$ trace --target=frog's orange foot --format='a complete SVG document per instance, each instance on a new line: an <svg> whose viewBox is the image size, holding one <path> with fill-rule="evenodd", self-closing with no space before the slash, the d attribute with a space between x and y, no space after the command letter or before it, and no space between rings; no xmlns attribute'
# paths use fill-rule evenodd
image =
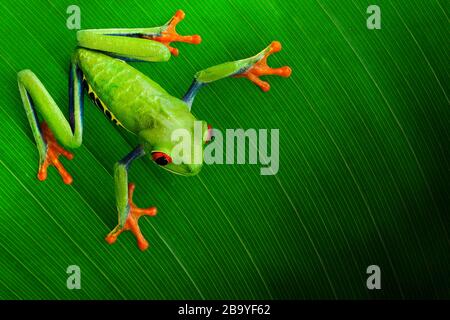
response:
<svg viewBox="0 0 450 320"><path fill-rule="evenodd" d="M143 236L140 230L138 223L140 217L144 215L153 216L157 215L157 207L144 208L139 208L134 204L132 199L135 186L132 182L128 186L128 200L130 208L125 224L122 226L119 225L110 232L105 239L109 244L113 244L117 239L118 236L124 231L130 230L135 236L137 240L138 247L143 251L147 249L149 245L147 241Z"/></svg>
<svg viewBox="0 0 450 320"><path fill-rule="evenodd" d="M273 41L262 53L262 57L252 66L248 69L241 73L234 76L235 77L243 77L247 78L261 88L265 92L270 91L270 85L268 82L264 81L259 78L260 76L269 75L276 75L284 77L289 77L292 71L290 67L286 66L278 68L270 68L267 64L267 58L272 54L282 50L281 43L277 41Z"/></svg>
<svg viewBox="0 0 450 320"><path fill-rule="evenodd" d="M65 184L72 184L73 180L72 176L66 171L64 167L58 159L61 154L68 159L72 160L74 156L71 152L69 152L59 145L54 136L52 132L46 123L42 121L41 126L41 132L45 141L47 146L47 150L45 160L40 165L38 175L38 179L42 181L47 179L47 170L49 165L55 166L62 178Z"/></svg>
<svg viewBox="0 0 450 320"><path fill-rule="evenodd" d="M174 56L178 56L179 52L176 48L170 46L170 42L181 42L195 44L199 44L201 41L201 37L198 35L185 36L179 35L176 31L176 27L178 23L184 19L185 14L182 10L178 10L173 17L167 24L162 27L162 31L160 35L156 36L148 37L149 39L160 42L166 46Z"/></svg>

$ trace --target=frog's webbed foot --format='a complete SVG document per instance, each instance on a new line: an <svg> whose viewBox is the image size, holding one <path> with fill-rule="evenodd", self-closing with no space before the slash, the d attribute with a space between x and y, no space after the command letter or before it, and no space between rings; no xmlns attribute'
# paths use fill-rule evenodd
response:
<svg viewBox="0 0 450 320"><path fill-rule="evenodd" d="M41 122L41 132L47 146L47 150L45 159L42 163L41 161L38 174L38 179L42 181L47 179L47 169L49 165L55 166L62 178L65 184L71 184L73 180L72 176L66 171L64 167L58 159L61 154L68 159L72 160L74 156L71 152L69 152L59 145L54 136L52 132L46 123L47 122Z"/></svg>
<svg viewBox="0 0 450 320"><path fill-rule="evenodd" d="M266 48L259 54L255 57L257 60L252 66L240 73L233 76L236 77L244 77L248 79L254 83L258 86L265 92L270 90L270 85L268 82L264 81L259 78L260 76L269 75L276 75L284 77L289 77L291 74L291 68L287 66L282 67L278 68L272 68L267 65L267 58L272 54L281 51L282 47L280 42L274 41Z"/></svg>
<svg viewBox="0 0 450 320"><path fill-rule="evenodd" d="M178 56L179 50L176 48L170 46L171 42L181 42L195 44L199 44L201 41L201 37L198 35L183 36L178 34L176 31L176 27L178 23L184 19L185 14L182 10L178 10L175 14L171 20L161 27L162 32L158 35L154 36L143 37L152 40L157 41L165 45L170 51L174 56Z"/></svg>
<svg viewBox="0 0 450 320"><path fill-rule="evenodd" d="M119 225L114 228L107 236L105 239L109 244L113 244L117 239L118 236L124 231L130 230L135 236L137 240L138 247L143 251L147 249L149 245L147 241L143 236L140 230L138 223L140 217L144 215L153 216L157 214L157 207L142 208L138 208L133 202L133 193L135 188L135 184L131 183L128 186L128 201L130 209L129 210L128 216L123 226Z"/></svg>

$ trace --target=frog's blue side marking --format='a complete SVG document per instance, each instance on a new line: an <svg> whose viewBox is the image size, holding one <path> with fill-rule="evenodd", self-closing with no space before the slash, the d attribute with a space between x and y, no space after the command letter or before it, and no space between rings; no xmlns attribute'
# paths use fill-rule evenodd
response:
<svg viewBox="0 0 450 320"><path fill-rule="evenodd" d="M207 84L200 82L195 79L194 79L191 85L186 93L182 99L185 103L186 102L189 107L189 110L191 110L191 107L194 99L200 88L201 88Z"/></svg>
<svg viewBox="0 0 450 320"><path fill-rule="evenodd" d="M124 56L122 55L114 54L116 53L103 52L103 53L115 58L119 59L126 62L146 62L145 60L129 57Z"/></svg>
<svg viewBox="0 0 450 320"><path fill-rule="evenodd" d="M134 160L144 155L145 153L145 151L143 145L139 145L132 151L119 161L119 164L124 165L128 171L129 166L133 160Z"/></svg>
<svg viewBox="0 0 450 320"><path fill-rule="evenodd" d="M80 124L83 128L84 105L83 92L84 87L83 84L83 74L80 68L76 64L70 63L69 78L69 123L73 133L75 130L75 126L74 103L74 98L79 99L80 107L81 119ZM74 72L75 74L78 86L78 91L75 97L73 92L74 90L73 80Z"/></svg>
<svg viewBox="0 0 450 320"><path fill-rule="evenodd" d="M156 33L151 33L147 34L139 33L110 33L104 35L111 36L122 36L126 37L141 38L152 36L157 36L160 34Z"/></svg>

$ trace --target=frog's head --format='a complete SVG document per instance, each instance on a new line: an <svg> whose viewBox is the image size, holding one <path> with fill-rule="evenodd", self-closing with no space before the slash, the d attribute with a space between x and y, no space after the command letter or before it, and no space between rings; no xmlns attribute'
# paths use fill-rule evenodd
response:
<svg viewBox="0 0 450 320"><path fill-rule="evenodd" d="M204 146L211 140L212 132L212 127L204 121L195 121L194 125L188 125L184 124L177 128L165 128L161 130L149 129L144 130L139 133L139 137L144 145L146 150L150 155L151 160L161 167L171 172L182 175L189 176L196 175L201 169L203 161L203 154Z"/></svg>

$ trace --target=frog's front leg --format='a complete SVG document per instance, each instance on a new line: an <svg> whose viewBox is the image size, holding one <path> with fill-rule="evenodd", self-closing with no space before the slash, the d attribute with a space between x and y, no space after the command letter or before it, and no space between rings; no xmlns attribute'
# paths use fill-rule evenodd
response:
<svg viewBox="0 0 450 320"><path fill-rule="evenodd" d="M138 208L133 202L133 193L136 186L132 183L128 184L128 169L133 160L142 157L145 153L143 146L138 146L115 165L114 173L116 200L116 204L118 212L118 224L107 236L105 240L110 244L112 244L116 241L118 236L124 231L129 230L134 234L137 240L138 247L143 251L148 248L148 243L140 231L138 223L139 218L144 215L154 216L157 212L156 207L145 208L147 209Z"/></svg>
<svg viewBox="0 0 450 320"><path fill-rule="evenodd" d="M192 84L183 98L183 99L190 107L194 99L200 88L215 81L229 77L244 77L248 79L259 87L265 92L270 90L270 86L268 82L262 80L258 77L268 75L275 75L283 77L289 77L291 74L291 68L287 66L276 68L272 68L267 65L267 58L272 54L281 51L281 44L277 41L273 41L271 44L255 56L249 58L220 64L203 70L196 73Z"/></svg>
<svg viewBox="0 0 450 320"><path fill-rule="evenodd" d="M39 153L39 168L38 177L41 181L46 179L47 175L47 168L50 164L56 167L63 179L64 183L68 184L72 183L72 178L57 158L62 155L69 159L73 159L73 154L63 149L56 141L60 141L63 146L71 148L76 148L80 146L82 141L83 90L82 81L83 75L77 64L73 61L70 66L69 79L69 114L70 122L66 120L64 115L42 83L32 71L28 70L23 70L18 73L18 84L21 97L27 116ZM39 127L38 118L38 112L44 120Z"/></svg>

